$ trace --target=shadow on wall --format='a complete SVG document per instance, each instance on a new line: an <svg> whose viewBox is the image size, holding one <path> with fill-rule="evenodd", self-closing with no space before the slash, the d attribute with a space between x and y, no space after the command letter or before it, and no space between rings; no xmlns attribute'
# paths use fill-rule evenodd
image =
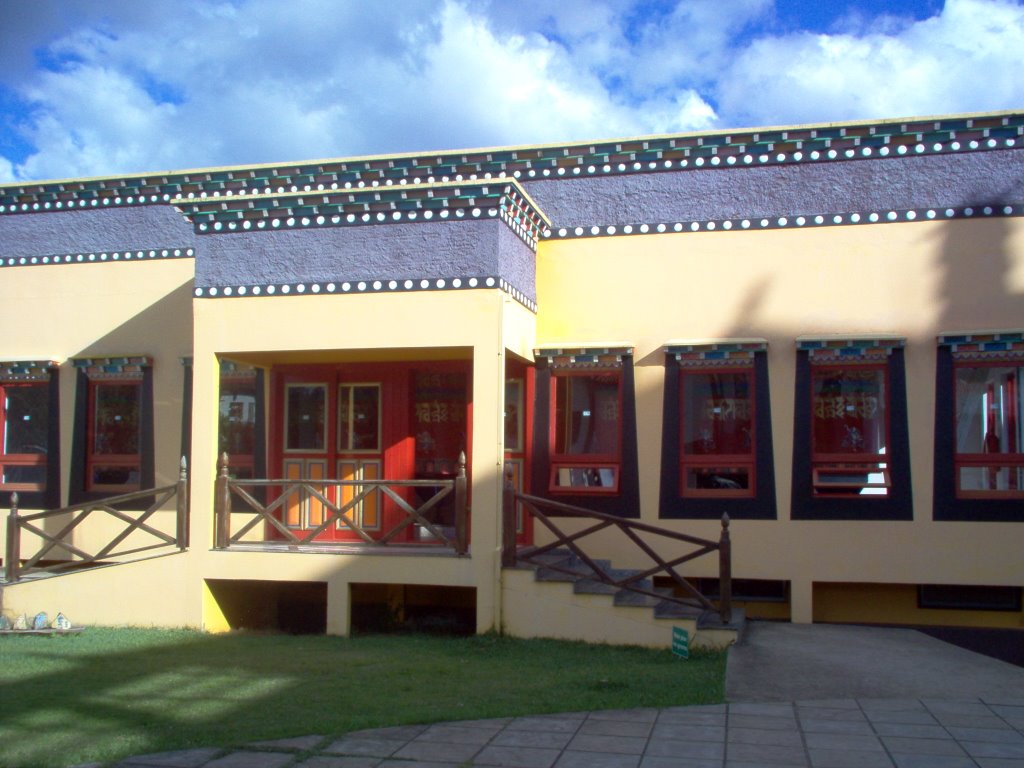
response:
<svg viewBox="0 0 1024 768"><path fill-rule="evenodd" d="M1013 271L1024 265L1014 265L1008 246L1010 223L998 213L1006 203L998 201L988 201L973 206L979 220L949 222L942 227L939 257L942 274L938 298L942 308L938 315L938 331L995 330L1019 327L1024 323L1024 291L1014 290ZM992 216L985 216L984 210L993 210Z"/></svg>

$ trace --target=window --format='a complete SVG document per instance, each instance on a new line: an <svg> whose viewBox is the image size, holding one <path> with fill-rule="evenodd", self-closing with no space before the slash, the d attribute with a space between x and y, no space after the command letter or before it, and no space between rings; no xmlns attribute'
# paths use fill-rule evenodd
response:
<svg viewBox="0 0 1024 768"><path fill-rule="evenodd" d="M121 493L140 489L142 379L135 381L100 381L90 382L89 450L86 463L87 490Z"/></svg>
<svg viewBox="0 0 1024 768"><path fill-rule="evenodd" d="M634 389L632 348L624 345L601 347L544 348L535 350L534 401L532 424L533 441L528 476L533 494L615 515L633 517L639 516L639 478L636 439L636 407Z"/></svg>
<svg viewBox="0 0 1024 768"><path fill-rule="evenodd" d="M0 488L11 491L42 491L46 488L49 429L48 423L49 395L47 381L5 382L0 380Z"/></svg>
<svg viewBox="0 0 1024 768"><path fill-rule="evenodd" d="M338 452L376 452L380 450L380 384L341 384L339 388L338 403Z"/></svg>
<svg viewBox="0 0 1024 768"><path fill-rule="evenodd" d="M255 369L240 368L231 364L222 363L220 383L218 417L218 453L228 455L230 473L234 478L250 479L254 477L257 448L257 426L260 420L258 415L261 411L257 388L258 374Z"/></svg>
<svg viewBox="0 0 1024 768"><path fill-rule="evenodd" d="M1022 608L1022 588L1018 586L942 585L918 585L918 607L926 609L976 610L1020 612Z"/></svg>
<svg viewBox="0 0 1024 768"><path fill-rule="evenodd" d="M956 450L954 471L957 495L961 498L1024 498L1024 448L1022 444L1021 406L1023 401L1020 387L1024 361L998 362L983 365L964 363L955 365L955 422Z"/></svg>
<svg viewBox="0 0 1024 768"><path fill-rule="evenodd" d="M890 484L886 460L889 430L887 400L887 371L885 366L844 364L840 365L813 365L811 372L811 429L814 493L818 495L887 495Z"/></svg>
<svg viewBox="0 0 1024 768"><path fill-rule="evenodd" d="M1024 431L1020 422L1024 396L1021 391L1021 379L1024 374L1024 330L942 334L937 341L933 510L935 520L1024 522Z"/></svg>
<svg viewBox="0 0 1024 768"><path fill-rule="evenodd" d="M666 347L659 516L663 518L717 519L727 512L732 518L775 519L776 509L766 341L762 339L725 339L669 342Z"/></svg>
<svg viewBox="0 0 1024 768"><path fill-rule="evenodd" d="M327 447L326 433L327 429L326 411L327 407L327 386L323 384L288 384L286 390L285 417L286 433L284 449L288 451L307 451L324 452Z"/></svg>
<svg viewBox="0 0 1024 768"><path fill-rule="evenodd" d="M75 359L73 363L78 372L70 499L72 503L151 488L155 485L152 371L150 358L145 357Z"/></svg>
<svg viewBox="0 0 1024 768"><path fill-rule="evenodd" d="M866 339L798 338L792 481L792 519L913 520L903 343L901 338L883 337Z"/></svg>
<svg viewBox="0 0 1024 768"><path fill-rule="evenodd" d="M680 391L681 433L682 437L680 477L682 496L704 497L753 496L755 487L754 436L753 369L737 370L687 370L682 372Z"/></svg>
<svg viewBox="0 0 1024 768"><path fill-rule="evenodd" d="M617 490L621 447L620 402L621 377L617 371L555 375L553 389L554 413L551 485L552 490L572 489L577 492L613 492Z"/></svg>

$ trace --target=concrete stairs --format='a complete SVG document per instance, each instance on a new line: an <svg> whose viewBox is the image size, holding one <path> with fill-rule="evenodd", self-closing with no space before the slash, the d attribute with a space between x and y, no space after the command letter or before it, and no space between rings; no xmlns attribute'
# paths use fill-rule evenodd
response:
<svg viewBox="0 0 1024 768"><path fill-rule="evenodd" d="M632 584L642 592L620 588L597 579L590 566L567 550L555 550L539 555L523 554L534 562L503 570L503 628L508 634L527 637L550 637L598 642L664 647L672 646L673 628L687 629L691 646L721 647L736 642L744 624L743 612L735 610L732 622L724 626L717 613L696 605L683 604L667 598L673 593L671 589L656 588L650 579L639 579ZM617 581L637 575L638 571L611 567L610 561L595 559L595 564Z"/></svg>

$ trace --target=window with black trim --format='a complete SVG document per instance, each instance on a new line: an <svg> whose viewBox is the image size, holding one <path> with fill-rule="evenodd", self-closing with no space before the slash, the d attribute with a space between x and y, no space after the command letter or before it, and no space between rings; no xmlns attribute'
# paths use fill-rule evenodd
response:
<svg viewBox="0 0 1024 768"><path fill-rule="evenodd" d="M151 361L145 357L126 357L122 358L78 359L73 361L79 376L76 404L74 451L72 466L72 502L121 494L153 487L155 478L153 419L153 394Z"/></svg>
<svg viewBox="0 0 1024 768"><path fill-rule="evenodd" d="M792 512L793 519L913 519L910 473L903 339L884 337L861 339L798 339L796 382Z"/></svg>
<svg viewBox="0 0 1024 768"><path fill-rule="evenodd" d="M1021 422L1021 411L1024 404L1021 381L1024 370L1024 331L1000 331L944 335L939 337L937 356L935 429L934 516L939 520L1024 521L1024 426Z"/></svg>
<svg viewBox="0 0 1024 768"><path fill-rule="evenodd" d="M632 348L624 346L536 349L534 429L531 479L534 494L552 497L564 502L624 516L639 516L639 486L636 446L636 412L633 378Z"/></svg>
<svg viewBox="0 0 1024 768"><path fill-rule="evenodd" d="M660 516L664 518L717 518L727 512L731 517L771 519L776 517L775 489L766 355L767 343L762 339L726 339L695 342L672 342L666 345Z"/></svg>
<svg viewBox="0 0 1024 768"><path fill-rule="evenodd" d="M56 364L48 361L0 362L0 493L8 504L11 493L18 492L21 507L59 506L59 458L55 452L59 442L59 399Z"/></svg>

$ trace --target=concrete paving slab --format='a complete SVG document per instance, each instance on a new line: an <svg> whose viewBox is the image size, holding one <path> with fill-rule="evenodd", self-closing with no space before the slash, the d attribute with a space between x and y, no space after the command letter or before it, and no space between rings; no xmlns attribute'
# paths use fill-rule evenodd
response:
<svg viewBox="0 0 1024 768"><path fill-rule="evenodd" d="M751 621L742 643L730 650L727 671L726 697L731 701L787 701L840 696L846 698L939 698L976 699L983 696L1019 698L1024 687L1024 669L954 646L913 630L822 624L805 625Z"/></svg>

